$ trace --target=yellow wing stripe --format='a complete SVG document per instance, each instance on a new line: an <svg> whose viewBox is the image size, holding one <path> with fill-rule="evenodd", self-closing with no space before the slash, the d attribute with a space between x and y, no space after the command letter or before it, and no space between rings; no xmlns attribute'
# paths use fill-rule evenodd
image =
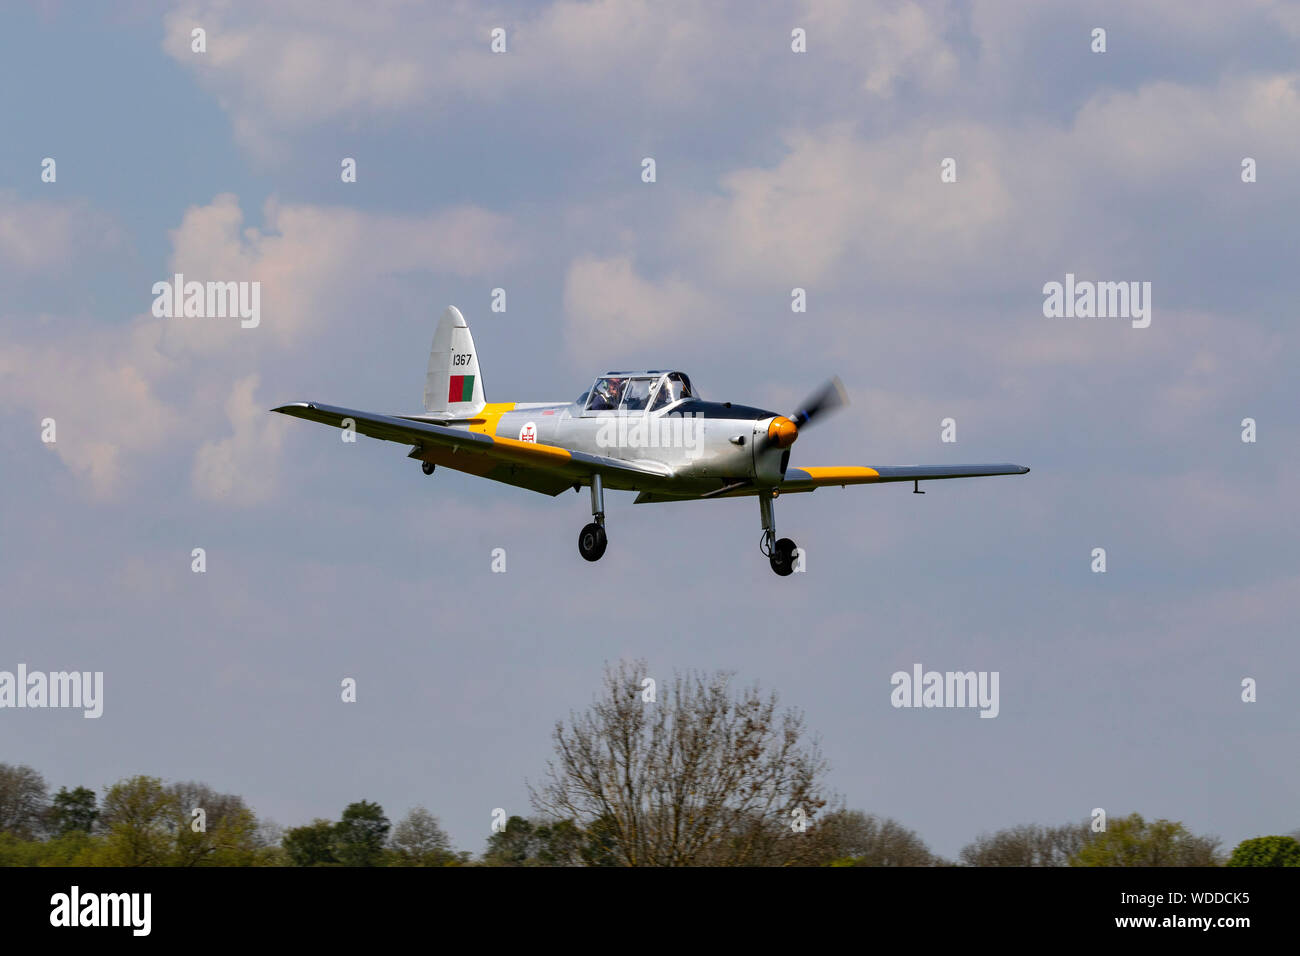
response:
<svg viewBox="0 0 1300 956"><path fill-rule="evenodd" d="M522 441L498 436L494 436L493 440L495 445L507 447L529 456L548 457L558 460L569 460L573 457L568 450L555 446Z"/></svg>
<svg viewBox="0 0 1300 956"><path fill-rule="evenodd" d="M851 480L864 481L879 477L878 471L868 467L846 466L802 466L797 469L805 472L815 481L833 482L839 480Z"/></svg>

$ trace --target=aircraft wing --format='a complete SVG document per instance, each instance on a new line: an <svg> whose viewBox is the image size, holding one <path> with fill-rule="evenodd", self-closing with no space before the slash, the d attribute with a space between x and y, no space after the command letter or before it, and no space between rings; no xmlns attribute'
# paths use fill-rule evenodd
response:
<svg viewBox="0 0 1300 956"><path fill-rule="evenodd" d="M1027 467L1006 463L993 464L859 467L855 466L808 466L801 468L788 468L779 487L781 493L811 492L819 487L874 483L1025 474L1031 470ZM650 503L758 495L758 488L751 479L723 485L711 492L682 494L674 489L642 491L634 503Z"/></svg>
<svg viewBox="0 0 1300 956"><path fill-rule="evenodd" d="M469 431L432 422L301 401L278 407L271 411L342 428L345 419L351 419L356 433L377 439L416 446L409 456L472 474L554 495L597 473L609 489L642 490L665 488L672 477L672 470L658 463L623 461L547 445Z"/></svg>
<svg viewBox="0 0 1300 956"><path fill-rule="evenodd" d="M788 468L779 487L782 492L812 491L819 487L904 481L931 480L1025 474L1031 470L1027 467L1006 463L990 464L891 466L862 467L850 466L805 466L801 468Z"/></svg>

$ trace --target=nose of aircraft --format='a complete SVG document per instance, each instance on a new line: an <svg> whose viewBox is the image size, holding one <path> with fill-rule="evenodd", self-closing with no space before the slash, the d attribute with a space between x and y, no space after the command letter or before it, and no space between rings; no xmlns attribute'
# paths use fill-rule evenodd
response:
<svg viewBox="0 0 1300 956"><path fill-rule="evenodd" d="M783 416L775 416L769 425L767 438L781 448L787 448L794 443L798 436L798 426L791 420Z"/></svg>

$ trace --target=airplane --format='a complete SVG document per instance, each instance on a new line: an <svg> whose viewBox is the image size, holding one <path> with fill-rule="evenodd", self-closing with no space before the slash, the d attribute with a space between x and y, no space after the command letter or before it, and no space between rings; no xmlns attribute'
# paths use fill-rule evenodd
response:
<svg viewBox="0 0 1300 956"><path fill-rule="evenodd" d="M606 549L604 490L637 491L636 503L674 502L745 496L758 497L762 529L760 549L778 576L802 569L802 558L793 539L776 537L774 501L781 494L810 492L826 486L912 481L918 494L920 481L1025 474L1031 469L1013 464L898 466L790 466L791 448L803 429L848 402L842 384L835 377L789 416L737 403L704 401L686 374L675 370L610 371L572 402L530 403L488 403L473 338L461 311L450 305L436 328L426 374L422 415L386 415L311 402L288 403L272 411L411 446L408 457L421 461L425 476L440 466L554 496L568 489L590 488L592 521L579 532L579 552L586 561L599 561Z"/></svg>

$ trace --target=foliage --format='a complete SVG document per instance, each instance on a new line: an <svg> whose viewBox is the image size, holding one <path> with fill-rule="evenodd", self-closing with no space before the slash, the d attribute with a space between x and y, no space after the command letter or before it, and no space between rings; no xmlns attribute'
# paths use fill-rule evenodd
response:
<svg viewBox="0 0 1300 956"><path fill-rule="evenodd" d="M6 832L22 839L31 839L43 829L47 805L47 790L43 776L31 767L0 763L0 832Z"/></svg>
<svg viewBox="0 0 1300 956"><path fill-rule="evenodd" d="M982 834L962 849L959 856L962 863L969 866L988 867L1066 867L1089 841L1092 835L1089 822L1080 823L1049 827L1037 825L1022 825L1001 830L991 834Z"/></svg>
<svg viewBox="0 0 1300 956"><path fill-rule="evenodd" d="M334 853L334 824L328 820L317 818L307 825L290 829L285 832L282 845L292 866L324 866L339 865Z"/></svg>
<svg viewBox="0 0 1300 956"><path fill-rule="evenodd" d="M79 785L72 792L63 786L53 799L47 815L47 829L51 835L56 836L78 831L88 834L93 833L99 816L96 793L89 788Z"/></svg>
<svg viewBox="0 0 1300 956"><path fill-rule="evenodd" d="M1289 836L1266 836L1243 841L1234 849L1226 865L1233 867L1300 867L1300 842Z"/></svg>
<svg viewBox="0 0 1300 956"><path fill-rule="evenodd" d="M389 821L378 804L362 800L348 805L343 812L340 822L333 828L333 854L339 863L345 866L377 866L383 864L385 846L390 827Z"/></svg>
<svg viewBox="0 0 1300 956"><path fill-rule="evenodd" d="M1160 819L1148 823L1140 814L1135 813L1126 817L1112 819L1104 832L1092 834L1088 842L1069 860L1072 866L1216 866L1221 864L1218 838L1195 836L1181 823Z"/></svg>
<svg viewBox="0 0 1300 956"><path fill-rule="evenodd" d="M452 849L450 838L442 829L436 817L422 806L416 806L393 829L390 841L391 866L418 866L422 867L456 865L464 862L464 855L455 853Z"/></svg>

